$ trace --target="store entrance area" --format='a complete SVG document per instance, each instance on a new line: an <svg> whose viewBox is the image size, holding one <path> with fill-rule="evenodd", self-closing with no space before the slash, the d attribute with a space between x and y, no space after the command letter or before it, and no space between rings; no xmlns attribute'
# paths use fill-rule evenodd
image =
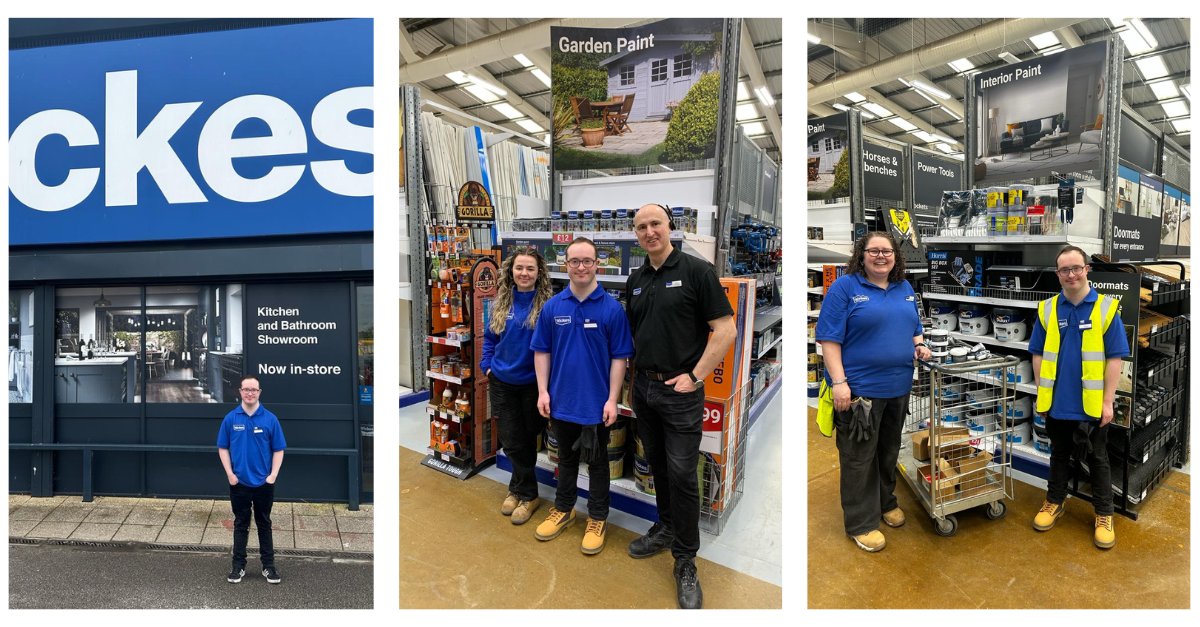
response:
<svg viewBox="0 0 1200 627"><path fill-rule="evenodd" d="M1189 608L1190 502L1190 474L1169 472L1160 487L1143 503L1137 522L1120 515L1115 518L1117 546L1104 552L1093 545L1093 511L1090 503L1069 497L1065 513L1048 533L1035 531L1030 525L1045 496L1045 489L1016 480L1005 517L989 521L983 507L958 513L958 531L951 537L936 536L931 520L904 480L897 483L896 496L908 519L904 525L895 529L880 525L888 544L875 554L862 551L844 534L840 502L838 453L834 440L808 428L808 608L817 609L893 608L898 609L1181 609ZM808 425L814 425L816 409L808 408Z"/></svg>
<svg viewBox="0 0 1200 627"><path fill-rule="evenodd" d="M539 484L542 507L527 524L516 526L498 512L510 474L491 466L465 482L421 466L428 441L428 425L422 404L400 410L399 489L400 606L406 608L577 608L608 609L676 607L671 555L665 553L637 561L626 554L626 546L650 527L651 521L613 509L604 551L589 557L579 551L587 500L582 493L576 505L580 518L561 538L541 543L532 534L553 500L553 487ZM701 547L696 560L706 608L742 608L775 609L782 608L782 481L778 472L782 457L783 394L776 395L751 427L744 494L719 536L701 532Z"/></svg>

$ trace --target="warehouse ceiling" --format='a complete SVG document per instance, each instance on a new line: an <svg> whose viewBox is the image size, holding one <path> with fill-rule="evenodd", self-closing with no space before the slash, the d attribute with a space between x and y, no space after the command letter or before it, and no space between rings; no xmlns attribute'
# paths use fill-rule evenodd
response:
<svg viewBox="0 0 1200 627"><path fill-rule="evenodd" d="M1165 132L1169 138L1190 152L1190 20L1173 18L993 19L891 19L827 18L808 20L808 115L820 117L851 107L864 111L863 121L869 132L959 155L964 149L963 101L965 92L965 76L1108 38L1118 32L1125 46L1124 101L1149 123Z"/></svg>
<svg viewBox="0 0 1200 627"><path fill-rule="evenodd" d="M445 107L537 140L525 142L543 146L550 124L552 103L550 85L550 26L615 27L637 26L655 20L635 19L540 19L408 18L400 20L400 82L420 84L425 98L442 106L430 109L441 115L457 116L445 111ZM782 19L746 18L743 32L752 45L742 45L741 66L737 113L737 124L777 163L781 163L782 73ZM769 108L754 95L754 87L764 84L775 101ZM458 115L458 122L475 123ZM480 79L478 84L465 74Z"/></svg>

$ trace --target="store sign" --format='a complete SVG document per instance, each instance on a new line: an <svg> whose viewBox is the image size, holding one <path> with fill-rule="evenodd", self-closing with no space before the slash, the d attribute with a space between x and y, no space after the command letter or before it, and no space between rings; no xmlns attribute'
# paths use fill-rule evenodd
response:
<svg viewBox="0 0 1200 627"><path fill-rule="evenodd" d="M354 335L351 328L349 286L344 283L253 285L246 286L247 322L250 340L246 353L247 371L259 376L264 389L270 389L269 398L281 403L311 403L322 404L349 403L354 389Z"/></svg>
<svg viewBox="0 0 1200 627"><path fill-rule="evenodd" d="M1157 258L1159 254L1161 220L1154 218L1146 218L1118 213L1114 213L1112 225L1112 246L1111 257L1117 261L1143 261Z"/></svg>
<svg viewBox="0 0 1200 627"><path fill-rule="evenodd" d="M490 195L481 183L474 181L469 181L460 188L458 196L458 203L456 207L456 218L458 222L479 222L492 223L495 219L495 209L491 200Z"/></svg>
<svg viewBox="0 0 1200 627"><path fill-rule="evenodd" d="M903 199L903 184L902 180L903 166L903 157L902 152L868 142L863 142L864 197L869 198L899 200Z"/></svg>
<svg viewBox="0 0 1200 627"><path fill-rule="evenodd" d="M373 28L371 20L337 20L324 22L10 51L9 170L10 244L43 244L109 242L362 231L372 230L373 118Z"/></svg>
<svg viewBox="0 0 1200 627"><path fill-rule="evenodd" d="M940 207L943 192L960 190L964 187L962 162L934 157L914 150L912 156L914 204L934 208Z"/></svg>

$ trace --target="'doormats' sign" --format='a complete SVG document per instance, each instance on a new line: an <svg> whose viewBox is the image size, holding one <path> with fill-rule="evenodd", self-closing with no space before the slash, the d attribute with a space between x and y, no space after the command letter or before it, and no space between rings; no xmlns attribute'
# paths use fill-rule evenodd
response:
<svg viewBox="0 0 1200 627"><path fill-rule="evenodd" d="M372 230L373 29L371 20L337 20L312 23L20 50L9 52L10 243L15 245L130 241L364 231Z"/></svg>

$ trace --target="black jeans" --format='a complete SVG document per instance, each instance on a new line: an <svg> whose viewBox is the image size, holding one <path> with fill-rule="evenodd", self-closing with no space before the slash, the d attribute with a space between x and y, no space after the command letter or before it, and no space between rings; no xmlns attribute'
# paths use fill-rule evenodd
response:
<svg viewBox="0 0 1200 627"><path fill-rule="evenodd" d="M558 479L554 508L567 513L574 509L578 490L577 486L581 453L572 449L584 429L583 425L551 418L551 423L558 445ZM595 520L606 520L609 512L610 470L606 451L598 456L601 460L588 463L589 485L588 508L589 516ZM609 428L600 423L597 427L598 446L607 448Z"/></svg>
<svg viewBox="0 0 1200 627"><path fill-rule="evenodd" d="M1047 500L1061 505L1066 499L1072 459L1076 447L1075 434L1085 422L1073 420L1061 420L1046 416L1046 425L1051 444L1051 455L1047 494ZM1101 428L1098 421L1091 420L1088 438L1091 450L1088 460L1092 490L1092 502L1096 516L1111 516L1114 511L1111 473L1107 450L1108 425Z"/></svg>
<svg viewBox="0 0 1200 627"><path fill-rule="evenodd" d="M839 451L841 501L846 534L853 536L861 535L877 529L882 513L898 507L894 493L896 482L896 467L904 421L908 409L909 395L898 398L872 398L871 420L872 428L871 437L863 441L853 441L848 426L852 411L840 412L835 410L834 425L837 429L836 444Z"/></svg>
<svg viewBox="0 0 1200 627"><path fill-rule="evenodd" d="M493 376L489 376L489 395L492 411L498 420L500 442L513 467L508 490L523 500L532 500L538 497L538 486L535 473L537 450L537 436L546 425L546 421L537 410L538 389L536 383L525 385L510 385Z"/></svg>
<svg viewBox="0 0 1200 627"><path fill-rule="evenodd" d="M260 560L263 567L274 566L273 538L270 517L273 504L274 485L267 483L257 487L250 487L240 484L230 486L230 498L234 519L233 565L237 568L244 568L247 560L247 547L249 536L249 530L252 508L254 521L257 528L260 547Z"/></svg>
<svg viewBox="0 0 1200 627"><path fill-rule="evenodd" d="M690 393L678 393L670 385L648 379L640 373L635 373L632 398L637 432L644 448L654 481L659 522L675 534L671 553L676 557L695 557L700 545L699 531L700 497L697 473L702 435L704 391L702 387Z"/></svg>

